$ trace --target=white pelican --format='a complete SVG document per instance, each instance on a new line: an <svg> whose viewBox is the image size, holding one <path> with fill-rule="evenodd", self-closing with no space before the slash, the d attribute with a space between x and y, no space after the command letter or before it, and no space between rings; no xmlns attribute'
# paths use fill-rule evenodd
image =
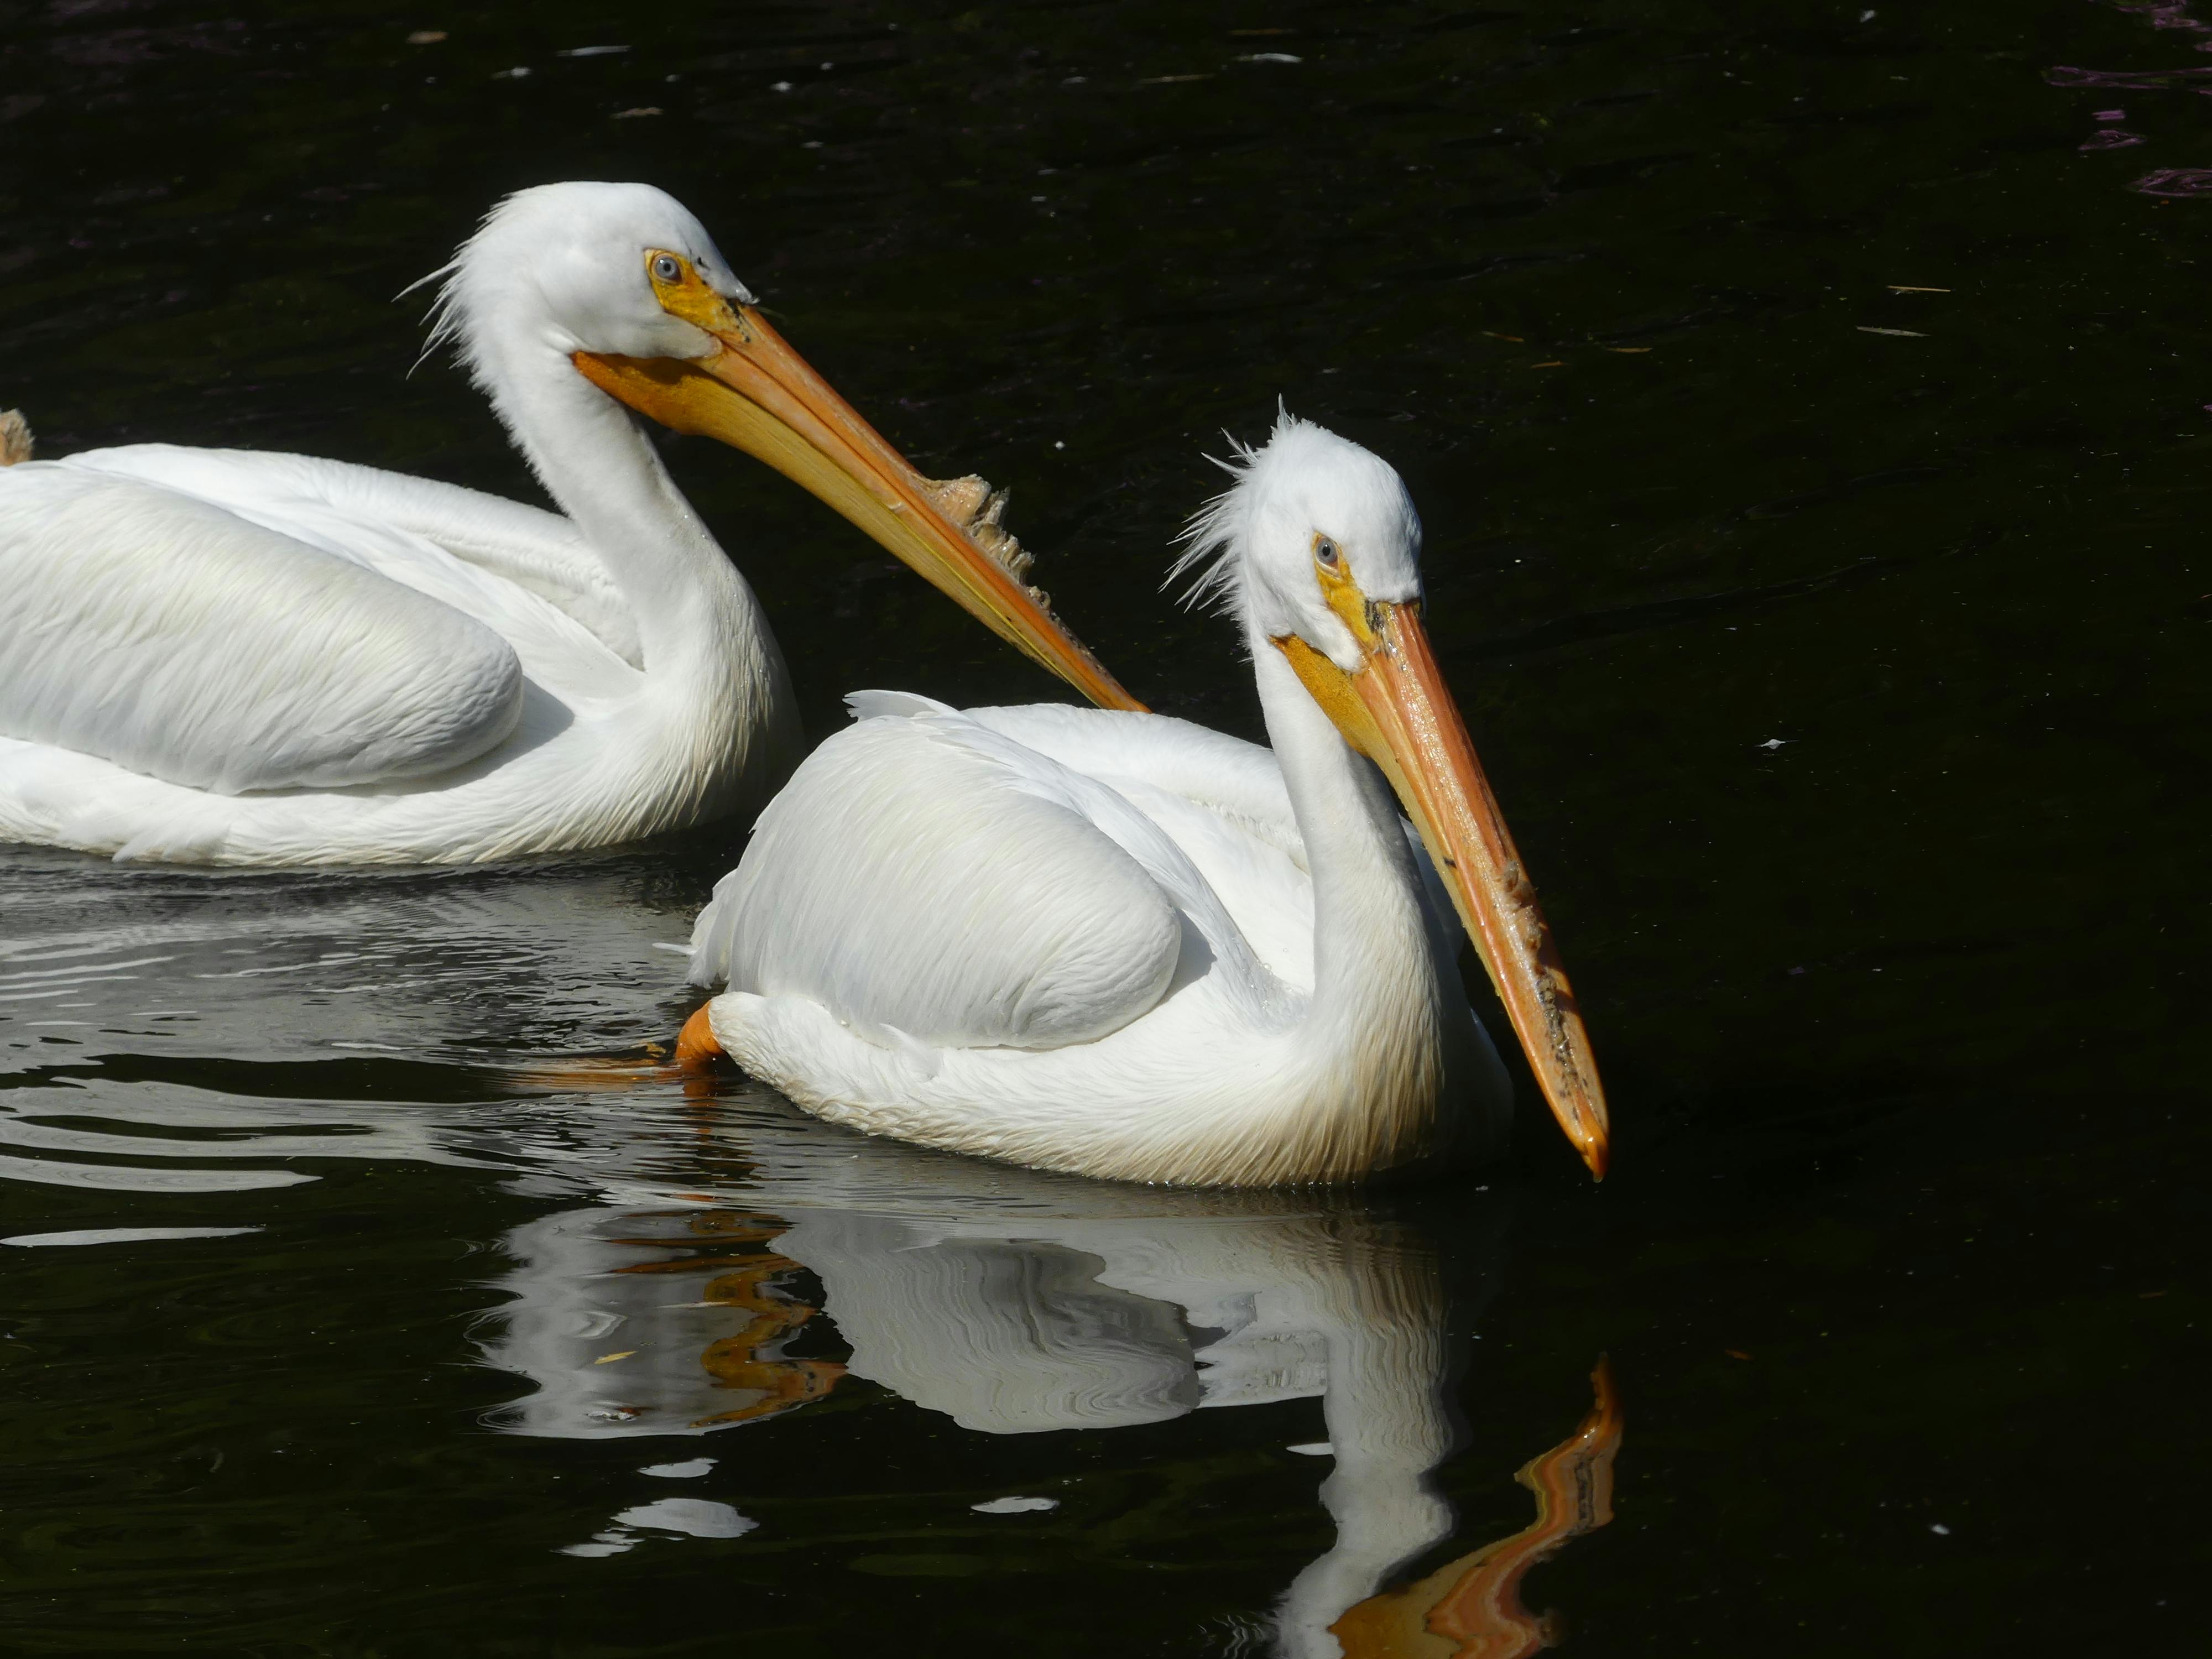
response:
<svg viewBox="0 0 2212 1659"><path fill-rule="evenodd" d="M1423 1158L1491 1152L1508 1125L1510 1083L1466 1000L1443 905L1430 901L1391 791L1404 803L1491 975L1555 1115L1595 1175L1606 1165L1607 1115L1581 1020L1525 874L1419 624L1419 518L1395 470L1352 441L1285 415L1263 449L1238 451L1237 483L1194 520L1184 561L1241 620L1274 752L1165 717L1049 705L957 712L924 699L873 693L853 699L859 720L812 754L773 803L693 933L692 979L728 985L688 1023L678 1050L687 1060L720 1051L820 1116L874 1133L1082 1175L1200 1185L1346 1181Z"/></svg>
<svg viewBox="0 0 2212 1659"><path fill-rule="evenodd" d="M676 488L628 408L751 453L805 486L1038 662L1114 707L1137 706L1052 617L980 480L923 479L776 335L697 220L666 194L641 184L567 183L520 191L500 204L446 269L434 343L453 343L562 514L434 482L297 455L138 445L0 469L0 838L133 858L240 865L471 861L622 841L758 806L801 753L785 665L750 590ZM19 420L0 430L0 461L21 461L28 438Z"/></svg>

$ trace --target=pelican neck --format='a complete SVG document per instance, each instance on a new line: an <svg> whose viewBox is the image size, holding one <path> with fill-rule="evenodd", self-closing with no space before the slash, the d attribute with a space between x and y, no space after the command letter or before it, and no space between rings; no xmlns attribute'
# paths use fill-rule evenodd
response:
<svg viewBox="0 0 2212 1659"><path fill-rule="evenodd" d="M528 349L486 350L479 359L495 406L521 454L625 596L636 621L647 677L699 679L726 674L732 652L773 661L775 678L783 679L783 665L749 586L673 481L638 422L621 404L584 379L566 355L533 341Z"/></svg>
<svg viewBox="0 0 2212 1659"><path fill-rule="evenodd" d="M1314 902L1314 989L1307 1024L1327 1041L1370 1040L1401 1022L1407 1008L1431 1009L1435 977L1418 872L1404 836L1395 797L1376 767L1351 748L1305 689L1274 642L1253 635L1251 650L1264 718L1304 846Z"/></svg>

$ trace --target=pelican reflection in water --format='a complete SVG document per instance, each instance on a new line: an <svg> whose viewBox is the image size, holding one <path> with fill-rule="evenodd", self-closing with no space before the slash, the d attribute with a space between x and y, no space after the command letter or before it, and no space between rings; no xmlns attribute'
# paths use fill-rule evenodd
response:
<svg viewBox="0 0 2212 1659"><path fill-rule="evenodd" d="M143 1221L142 1194L195 1194L214 1220L243 1229L283 1223L324 1176L361 1164L470 1172L548 1212L517 1230L488 1357L534 1384L502 1417L517 1434L626 1438L639 1464L675 1477L752 1443L720 1430L795 1428L852 1373L983 1432L1155 1424L1197 1410L1317 1399L1326 1425L1283 1437L1329 1440L1336 1455L1321 1493L1339 1534L1273 1609L1269 1644L1283 1655L1522 1654L1544 1633L1512 1600L1516 1575L1545 1550L1603 1520L1618 1417L1607 1395L1581 1436L1528 1467L1545 1507L1535 1528L1453 1559L1450 1513L1429 1484L1452 1443L1443 1388L1494 1270L1497 1200L1450 1190L1451 1227L1427 1238L1417 1214L1329 1193L1148 1189L1054 1176L840 1133L753 1088L694 1099L646 1073L627 1091L502 1084L483 1055L612 1043L661 1006L656 939L672 930L619 861L366 881L300 873L228 884L32 854L17 857L0 968L0 1025L22 1065L0 1103L0 1176L76 1192L92 1221ZM568 1547L612 1553L653 1530L732 1538L753 1524L707 1470L696 1480L638 1476L637 1502ZM131 1066L106 1067L99 1050L45 1042L131 1030ZM970 1530L1036 1523L965 1513L989 1488L946 1498ZM207 1054L241 1054L259 1065L210 1073ZM1294 1481L1324 1467L1284 1456L1273 1468Z"/></svg>
<svg viewBox="0 0 2212 1659"><path fill-rule="evenodd" d="M1610 1520L1610 1465L1622 1431L1610 1376L1599 1368L1595 1404L1578 1430L1522 1472L1539 1502L1534 1524L1391 1589L1383 1586L1451 1535L1454 1516L1430 1478L1453 1449L1444 1382L1454 1368L1447 1311L1488 1300L1497 1221L1467 1261L1453 1261L1413 1225L1326 1195L1142 1190L1029 1174L872 1141L839 1141L837 1157L796 1135L728 1202L592 1205L546 1215L509 1233L512 1297L484 1357L538 1385L493 1419L513 1432L559 1437L702 1436L804 1407L855 1376L975 1432L1006 1435L1157 1424L1200 1410L1318 1399L1333 1466L1319 1493L1337 1528L1334 1546L1296 1576L1271 1616L1270 1650L1289 1658L1525 1655L1550 1644L1551 1626L1519 1607L1519 1577L1564 1541ZM729 1506L690 1498L690 1510L632 1509L574 1553L605 1554L634 1546L641 1528L696 1532L703 1516L726 1536L753 1524ZM819 1328L797 1286L809 1273L850 1355L841 1363L806 1354Z"/></svg>

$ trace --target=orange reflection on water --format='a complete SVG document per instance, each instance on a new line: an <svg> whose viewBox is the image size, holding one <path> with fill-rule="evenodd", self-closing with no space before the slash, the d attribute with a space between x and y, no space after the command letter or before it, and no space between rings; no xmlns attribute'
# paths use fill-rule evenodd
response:
<svg viewBox="0 0 2212 1659"><path fill-rule="evenodd" d="M1553 1614L1531 1615L1521 1604L1518 1585L1528 1571L1570 1540L1612 1521L1612 1462L1622 1439L1623 1417L1608 1363L1601 1358L1592 1376L1595 1405L1571 1437L1525 1464L1515 1478L1535 1494L1537 1515L1530 1527L1460 1558L1416 1583L1358 1603L1330 1626L1349 1659L1519 1659L1556 1644L1562 1633Z"/></svg>
<svg viewBox="0 0 2212 1659"><path fill-rule="evenodd" d="M761 1351L789 1337L817 1312L814 1307L787 1293L775 1281L798 1270L798 1264L780 1255L763 1253L735 1257L704 1289L701 1302L750 1315L742 1329L712 1341L699 1358L718 1389L730 1390L742 1403L695 1420L690 1426L702 1428L763 1418L824 1396L847 1371L836 1362L787 1358ZM769 1243L787 1230L783 1220L721 1211L687 1218L690 1233L733 1245ZM697 1259L633 1264L617 1270L621 1274L652 1274L696 1271ZM665 1248L666 1239L647 1238L624 1242Z"/></svg>

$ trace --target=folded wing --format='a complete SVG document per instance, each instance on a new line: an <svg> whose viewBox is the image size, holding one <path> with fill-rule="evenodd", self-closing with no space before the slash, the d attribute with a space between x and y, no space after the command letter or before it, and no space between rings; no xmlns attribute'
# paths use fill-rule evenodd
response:
<svg viewBox="0 0 2212 1659"><path fill-rule="evenodd" d="M1092 821L1087 781L981 732L951 712L863 720L818 748L763 814L738 868L724 879L695 932L693 978L767 996L805 997L872 1039L911 1038L934 1047L1055 1048L1103 1037L1152 1008L1169 988L1185 946L1184 907L1133 853ZM1117 826L1157 863L1140 826Z"/></svg>
<svg viewBox="0 0 2212 1659"><path fill-rule="evenodd" d="M220 793L369 785L429 775L464 765L512 733L521 711L524 675L514 649L493 629L420 592L208 501L143 481L35 463L9 470L0 491L0 734L89 754L169 781Z"/></svg>

